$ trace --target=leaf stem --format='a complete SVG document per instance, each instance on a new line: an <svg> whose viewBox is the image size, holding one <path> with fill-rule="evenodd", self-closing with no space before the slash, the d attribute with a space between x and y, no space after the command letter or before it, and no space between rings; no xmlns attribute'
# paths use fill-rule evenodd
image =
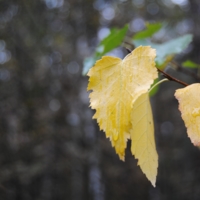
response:
<svg viewBox="0 0 200 200"><path fill-rule="evenodd" d="M158 85L162 83L163 82L168 81L170 80L166 78L161 80L155 84L150 88L149 93L150 93L152 89L156 87Z"/></svg>
<svg viewBox="0 0 200 200"><path fill-rule="evenodd" d="M184 86L188 86L188 84L182 81L175 78L163 71L157 68L158 71L163 74L163 76L169 80L169 81L173 81L183 85Z"/></svg>

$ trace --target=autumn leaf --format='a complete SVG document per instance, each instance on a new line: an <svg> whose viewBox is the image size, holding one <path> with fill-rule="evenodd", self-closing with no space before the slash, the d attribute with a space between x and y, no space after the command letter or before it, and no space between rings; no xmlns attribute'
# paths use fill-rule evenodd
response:
<svg viewBox="0 0 200 200"><path fill-rule="evenodd" d="M195 146L200 146L200 84L198 83L194 84L193 84L186 87L185 88L176 90L175 95L179 102L179 110L181 111L181 115L187 129L188 136L189 136L192 142Z"/></svg>
<svg viewBox="0 0 200 200"><path fill-rule="evenodd" d="M107 56L102 57L102 59L97 61L94 67L92 67L88 73L89 79L88 90L93 90L90 94L90 106L94 109L96 109L96 114L92 117L97 120L101 130L102 130L106 133L106 137L110 138L112 145L115 149L117 154L119 155L120 159L124 160L125 150L127 143L127 139L130 138L130 131L132 127L131 120L132 106L132 102L135 102L137 97L145 91L149 91L148 90L156 77L157 79L157 71L154 60L155 58L155 50L148 46L144 47L140 46L133 51L129 54L122 60L119 58Z"/></svg>
<svg viewBox="0 0 200 200"><path fill-rule="evenodd" d="M131 134L131 151L134 156L138 159L138 164L143 172L146 176L151 182L154 187L155 187L156 178L158 165L158 156L156 150L154 134L154 127L152 114L151 107L149 99L149 95L148 92L145 92L139 96L133 104L131 115L131 121L132 125Z"/></svg>

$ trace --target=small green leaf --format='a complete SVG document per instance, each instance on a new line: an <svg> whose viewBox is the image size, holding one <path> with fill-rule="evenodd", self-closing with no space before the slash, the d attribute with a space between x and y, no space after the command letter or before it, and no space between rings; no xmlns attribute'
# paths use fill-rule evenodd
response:
<svg viewBox="0 0 200 200"><path fill-rule="evenodd" d="M123 28L119 29L111 29L111 31L109 35L103 39L100 43L96 48L95 52L93 56L88 58L85 58L83 62L83 70L82 74L85 75L86 75L89 70L94 64L96 60L97 60L107 53L119 46L122 42L128 30L128 25L126 24Z"/></svg>
<svg viewBox="0 0 200 200"><path fill-rule="evenodd" d="M120 45L122 42L126 34L128 29L128 25L125 25L123 28L118 30L119 29L112 29L109 35L101 41L97 48L101 48L101 51L96 51L96 56L99 57L100 57L109 52Z"/></svg>
<svg viewBox="0 0 200 200"><path fill-rule="evenodd" d="M170 56L173 57L173 55L180 53L185 49L186 49L189 44L192 40L193 36L191 34L187 34L185 35L180 37L166 42L161 44L157 44L152 42L151 41L146 39L140 40L133 40L133 42L136 47L141 45L146 46L151 46L151 47L156 49L157 57L156 56L156 61L157 67L162 66L165 62Z"/></svg>
<svg viewBox="0 0 200 200"><path fill-rule="evenodd" d="M194 68L192 69L196 68L199 68L200 66L200 64L194 63L194 62L190 60L186 60L186 61L182 63L182 66L188 68Z"/></svg>
<svg viewBox="0 0 200 200"><path fill-rule="evenodd" d="M180 53L187 48L190 43L192 40L192 36L191 34L187 34L185 35L175 39L173 39L160 45L157 45L157 54L158 60L157 58L158 64L162 64L165 60L167 56Z"/></svg>
<svg viewBox="0 0 200 200"><path fill-rule="evenodd" d="M143 31L141 31L135 34L133 38L134 40L143 39L150 37L160 30L162 28L162 24L160 23L150 23L152 24L147 23L146 25L146 29Z"/></svg>

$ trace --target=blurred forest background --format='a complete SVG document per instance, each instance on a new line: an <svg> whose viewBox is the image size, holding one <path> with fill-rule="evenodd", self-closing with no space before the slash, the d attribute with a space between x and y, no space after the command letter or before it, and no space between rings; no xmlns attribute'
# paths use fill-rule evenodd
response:
<svg viewBox="0 0 200 200"><path fill-rule="evenodd" d="M182 87L176 83L168 82L162 84L159 91L152 99L153 110L155 121L156 141L159 158L159 164L157 180L157 187L153 188L150 183L137 165L137 161L130 153L130 142L127 149L125 162L120 161L105 134L99 131L96 121L92 119L93 112L89 107L88 94L86 90L88 77L82 75L83 58L91 55L99 41L108 34L111 27L120 27L129 22L129 35L141 30L145 27L145 22L168 22L168 27L158 35L162 42L190 32L194 35L193 42L185 52L176 58L176 61L190 59L200 64L200 0L65 0L0 0L0 199L33 200L125 200L160 200L171 199L192 200L199 199L200 193L200 150L193 146L187 136L174 95L175 89ZM169 73L182 80L189 83L198 82L186 74L169 69ZM124 54L123 48L118 48L113 54Z"/></svg>

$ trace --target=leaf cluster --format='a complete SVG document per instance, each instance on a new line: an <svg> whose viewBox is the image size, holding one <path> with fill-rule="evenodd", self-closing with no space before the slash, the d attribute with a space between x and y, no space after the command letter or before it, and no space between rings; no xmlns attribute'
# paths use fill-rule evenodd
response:
<svg viewBox="0 0 200 200"><path fill-rule="evenodd" d="M90 104L91 108L97 110L93 118L96 119L101 130L105 132L120 159L124 160L126 145L129 138L131 141L131 152L138 160L138 164L143 172L154 187L155 186L158 163L158 157L155 144L153 119L149 96L157 92L159 83L168 80L175 81L187 87L176 90L175 95L179 102L179 107L183 119L187 128L188 135L195 146L200 146L200 103L199 99L200 93L200 84L196 83L188 86L187 84L169 75L163 71L176 54L183 52L192 40L192 35L188 34L161 44L152 42L152 36L164 26L159 23L154 24L147 24L146 29L134 35L131 39L132 43L136 48L122 60L119 58L108 56L104 56L105 54L118 46L124 38L129 27L126 25L121 29L112 29L110 34L99 44L94 55L89 60L85 60L84 73L88 72L89 79L88 90L93 90L90 94ZM186 59L182 66L188 68L195 68L199 69L200 65ZM158 72L162 73L166 79L159 80L158 76ZM94 64L97 58L99 60Z"/></svg>

